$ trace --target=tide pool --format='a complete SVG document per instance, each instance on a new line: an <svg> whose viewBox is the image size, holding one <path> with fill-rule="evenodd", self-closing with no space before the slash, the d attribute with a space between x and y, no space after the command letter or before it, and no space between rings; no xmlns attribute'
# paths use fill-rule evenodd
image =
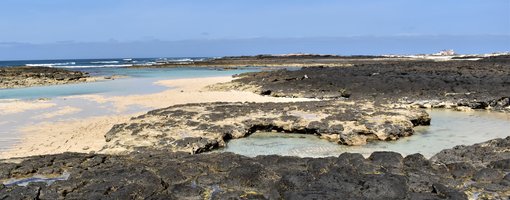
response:
<svg viewBox="0 0 510 200"><path fill-rule="evenodd" d="M380 141L372 142L364 146L347 146L341 145L321 139L317 136L313 135L278 133L257 132L248 137L229 141L225 148L217 150L216 152L231 152L242 155L254 157L260 155L278 155L308 157L320 157L337 156L345 152L360 153L367 157L374 151L392 151L407 155L417 153L421 153L426 157L430 157L442 150L447 148L451 148L457 145L470 145L486 141L492 139L510 136L510 114L505 113L478 111L474 112L461 112L446 110L427 110L432 119L431 125L416 127L416 133L409 137L402 138L396 141Z"/></svg>

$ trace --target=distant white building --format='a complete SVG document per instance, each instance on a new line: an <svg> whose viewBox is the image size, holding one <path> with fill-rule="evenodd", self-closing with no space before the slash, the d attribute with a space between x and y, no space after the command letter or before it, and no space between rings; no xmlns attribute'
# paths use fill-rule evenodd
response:
<svg viewBox="0 0 510 200"><path fill-rule="evenodd" d="M432 55L439 56L451 56L456 55L455 51L451 49L447 50L442 50L439 52Z"/></svg>

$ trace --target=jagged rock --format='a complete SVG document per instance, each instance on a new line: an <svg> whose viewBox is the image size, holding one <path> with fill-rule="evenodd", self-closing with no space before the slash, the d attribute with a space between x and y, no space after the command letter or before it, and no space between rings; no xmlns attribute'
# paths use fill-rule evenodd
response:
<svg viewBox="0 0 510 200"><path fill-rule="evenodd" d="M470 146L462 146L464 145L457 146L451 149L442 150L442 151L432 157L431 160L447 164L464 162L472 164L476 168L480 166L489 166L491 161L500 162L504 162L501 160L505 160L510 158L510 151L508 151L510 144L510 135L509 137L491 140L483 143L477 144Z"/></svg>
<svg viewBox="0 0 510 200"><path fill-rule="evenodd" d="M410 61L384 62L369 64L356 64L350 67L310 67L297 70L287 70L267 71L241 74L231 83L215 85L211 88L221 90L235 88L278 97L296 97L330 99L339 99L348 98L354 100L371 100L384 103L408 102L412 104L416 102L428 102L418 104L422 108L455 107L468 107L472 109L486 109L503 110L510 105L510 88L508 84L510 80L510 62L492 62L490 60L481 62L463 61L434 62L422 61ZM307 75L308 79L302 79L303 75Z"/></svg>
<svg viewBox="0 0 510 200"><path fill-rule="evenodd" d="M340 144L351 145L363 145L370 141L376 141L397 140L398 138L412 135L414 126L430 124L430 118L426 112L421 110L396 109L373 105L367 102L318 101L320 102L275 103L210 103L179 105L151 111L144 115L132 118L128 123L115 125L105 136L107 143L106 151L131 151L141 147L151 147L159 149L170 149L174 151L183 151L191 153L200 153L224 146L227 140L245 137L256 131L275 131L285 133L294 133L313 134Z"/></svg>
<svg viewBox="0 0 510 200"><path fill-rule="evenodd" d="M0 164L1 183L12 178L28 180L35 175L50 177L55 177L63 173L70 173L68 180L59 180L49 184L42 182L33 182L25 186L0 184L0 199L166 199L299 199L463 199L479 197L489 199L507 199L509 195L510 169L495 169L482 165L477 165L478 171L474 177L451 176L456 171L443 166L447 163L438 158L433 162L416 153L403 158L399 153L387 152L375 152L367 160L359 153L343 153L337 157L315 158L284 157L274 155L251 158L229 153L217 153L190 155L186 153L171 152L149 148L143 148L139 151L123 155L111 155L68 153L23 158L19 164L4 159ZM464 151L472 152L484 146L487 153L491 147L495 152L499 148L510 148L510 136L497 147L493 145L493 141L475 145L462 147ZM510 158L506 157L488 156L483 163L494 163ZM468 156L460 162L470 163L473 157ZM31 170L17 170L29 165ZM471 178L479 182L472 183Z"/></svg>
<svg viewBox="0 0 510 200"><path fill-rule="evenodd" d="M502 179L504 175L499 170L490 168L485 168L480 170L473 176L473 180L475 181L482 182L490 182L502 180Z"/></svg>

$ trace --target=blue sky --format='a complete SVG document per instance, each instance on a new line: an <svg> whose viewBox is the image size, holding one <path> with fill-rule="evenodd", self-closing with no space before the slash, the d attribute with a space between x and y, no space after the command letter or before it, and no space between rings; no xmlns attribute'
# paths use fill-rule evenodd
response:
<svg viewBox="0 0 510 200"><path fill-rule="evenodd" d="M212 41L245 41L247 47L237 47L239 52L262 53L282 53L306 50L306 45L313 45L313 51L322 53L331 51L331 47L321 49L316 40L328 40L335 41L339 39L363 37L386 39L395 37L404 38L403 42L414 43L406 38L416 38L416 51L431 38L438 37L451 38L457 36L461 38L471 37L484 38L488 42L494 42L493 47L488 44L478 51L495 51L510 50L510 0L466 0L460 1L426 0L346 0L342 1L324 0L305 1L301 0L214 0L183 0L179 1L169 0L43 0L1 0L0 8L0 59L33 58L56 58L60 55L49 55L33 52L30 55L12 51L22 51L21 46L34 45L40 48L58 51L59 44L75 44L81 52L94 51L93 45L102 44L115 50L115 46L137 43L152 44L156 41L163 41L170 45L174 42L189 41L197 48L189 56L212 54L211 50L214 46L200 46L200 40L209 45ZM298 48L289 46L288 49L278 47L271 48L272 44L282 43L290 39L298 39L303 44ZM267 44L258 51L248 42L258 40L271 39L274 43ZM437 48L453 48L457 46L471 52L475 47L466 48L463 44L471 40L459 40L459 44L442 47L438 42ZM390 53L403 51L387 45L379 48ZM157 45L149 49L155 52L170 48ZM102 55L88 55L98 57L115 56L114 52L103 52ZM236 54L219 48L218 54L223 53ZM366 52L371 53L371 48L368 44ZM329 52L333 53L348 54L351 52ZM66 56L80 57L78 50L75 55ZM137 54L135 49L131 54Z"/></svg>

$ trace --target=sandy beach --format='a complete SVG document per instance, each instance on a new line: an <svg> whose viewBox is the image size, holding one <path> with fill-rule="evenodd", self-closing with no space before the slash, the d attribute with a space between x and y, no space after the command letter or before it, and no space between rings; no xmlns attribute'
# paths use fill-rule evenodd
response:
<svg viewBox="0 0 510 200"><path fill-rule="evenodd" d="M1 1L0 36L0 200L37 199L293 199L399 200L416 199L510 199L510 41L510 1L383 1L104 1Z"/></svg>
<svg viewBox="0 0 510 200"><path fill-rule="evenodd" d="M112 115L69 120L54 122L45 122L21 128L20 131L23 135L23 139L10 150L5 152L0 152L0 158L22 157L35 155L52 154L67 152L83 152L81 153L98 152L106 143L103 135L115 124L126 122L132 117L143 113L144 112L126 115ZM168 80L159 81L154 83L160 85L171 88L162 92L144 95L114 96L108 97L100 95L85 95L66 97L70 99L73 98L93 100L99 103L112 103L116 110L120 112L132 106L142 106L150 110L174 105L190 103L223 102L282 102L313 101L313 99L297 98L278 98L258 95L251 92L235 91L210 91L205 87L213 84L227 82L234 79L229 76L219 77L199 78ZM12 113L25 111L28 109L40 109L54 106L54 104L43 101L35 101L29 102L15 101L0 104L3 111ZM80 108L64 107L37 117L38 118L49 119L53 117L76 112Z"/></svg>
<svg viewBox="0 0 510 200"><path fill-rule="evenodd" d="M378 180L367 187L374 188L381 185L401 188L382 199L396 199L427 187L424 196L437 195L437 180L461 199L483 195L490 199L510 195L504 175L508 173L509 119L506 113L510 108L507 83L508 64L492 61L482 61L412 62L401 62L397 64L366 64L348 68L321 67L246 73L236 76L215 77L218 71L153 71L144 78L135 77L113 81L80 84L51 88L29 88L23 91L25 96L14 93L2 94L8 99L0 101L1 146L0 161L0 200L4 190L15 199L26 191L43 191L32 196L43 199L61 196L74 199L66 193L72 190L76 197L91 196L90 188L104 196L117 191L120 196L132 191L117 189L127 186L143 191L147 188L156 188L161 194L186 194L199 187L194 196L208 197L217 185L227 191L249 181L259 180L255 187L262 194L273 194L272 190L295 179L304 184L294 191L305 191L310 180L318 180L317 187L324 188L332 184L331 177L352 177L353 183L343 183L325 190L327 194L345 186ZM55 182L51 185L30 184L26 187L11 185L18 180L31 182L33 177L63 177L70 175L68 180ZM244 196L243 192L254 187L251 183L241 187L234 197ZM502 185L494 192L479 193L495 184ZM472 169L467 176L455 177L460 173L465 173L465 169ZM310 137L297 135L290 139L288 133L305 134ZM181 77L199 77L204 74L209 78L191 78L171 79ZM222 197L228 198L231 193L225 192ZM389 191L386 186L376 191ZM302 180L304 171L308 177ZM238 73L230 70L228 75Z"/></svg>

